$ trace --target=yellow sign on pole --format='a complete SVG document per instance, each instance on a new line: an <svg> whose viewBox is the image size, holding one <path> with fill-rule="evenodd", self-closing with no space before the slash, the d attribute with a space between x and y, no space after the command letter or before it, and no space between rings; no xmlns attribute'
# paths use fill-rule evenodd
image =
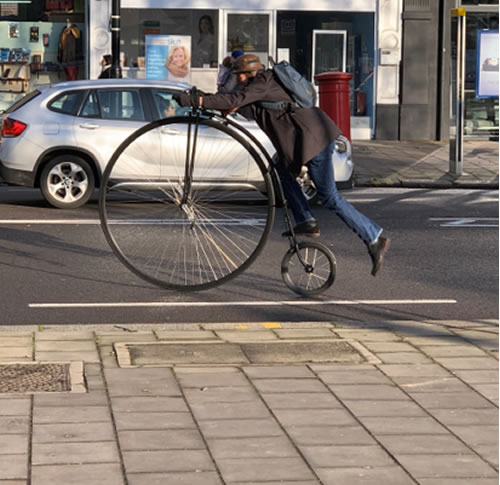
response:
<svg viewBox="0 0 500 485"><path fill-rule="evenodd" d="M466 9L464 8L453 8L455 9L451 9L451 16L454 17L461 17L466 16Z"/></svg>

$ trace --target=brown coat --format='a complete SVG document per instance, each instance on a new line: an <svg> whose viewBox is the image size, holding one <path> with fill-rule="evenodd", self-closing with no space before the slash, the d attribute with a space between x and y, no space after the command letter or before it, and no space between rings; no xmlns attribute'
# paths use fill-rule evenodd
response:
<svg viewBox="0 0 500 485"><path fill-rule="evenodd" d="M329 144L339 136L341 132L335 123L320 108L295 108L291 111L286 109L266 109L258 105L258 102L277 102L284 101L291 104L292 99L277 81L271 69L258 74L243 90L230 93L209 95L203 96L203 104L205 108L225 111L245 106L251 105L254 117L261 129L268 135L278 154L290 171L296 174L300 171L300 167L324 150Z"/></svg>

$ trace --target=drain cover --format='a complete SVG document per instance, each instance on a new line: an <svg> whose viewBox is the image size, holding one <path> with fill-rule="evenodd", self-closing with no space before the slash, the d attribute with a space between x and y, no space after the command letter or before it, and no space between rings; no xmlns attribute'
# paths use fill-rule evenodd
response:
<svg viewBox="0 0 500 485"><path fill-rule="evenodd" d="M0 364L0 393L28 393L51 392L62 392L75 391L74 386L72 390L72 376L78 377L75 371L75 363L13 363L11 364Z"/></svg>
<svg viewBox="0 0 500 485"><path fill-rule="evenodd" d="M344 340L320 341L243 342L239 343L215 342L187 342L179 343L159 342L129 343L115 343L115 350L121 367L140 366L154 366L184 364L231 364L235 365L252 364L306 363L337 362L354 364L366 362L364 354L354 345Z"/></svg>

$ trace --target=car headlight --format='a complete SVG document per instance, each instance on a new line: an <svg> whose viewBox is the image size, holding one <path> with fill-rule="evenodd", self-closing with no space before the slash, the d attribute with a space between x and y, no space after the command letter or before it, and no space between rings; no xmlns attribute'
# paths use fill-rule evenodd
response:
<svg viewBox="0 0 500 485"><path fill-rule="evenodd" d="M339 153L345 153L348 151L348 147L347 142L341 139L337 139L335 142L335 150Z"/></svg>

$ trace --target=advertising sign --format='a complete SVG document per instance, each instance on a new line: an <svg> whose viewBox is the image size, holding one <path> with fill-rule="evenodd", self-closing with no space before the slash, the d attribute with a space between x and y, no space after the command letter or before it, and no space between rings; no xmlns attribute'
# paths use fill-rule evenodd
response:
<svg viewBox="0 0 500 485"><path fill-rule="evenodd" d="M476 97L480 98L489 97L499 97L499 30L479 30L478 33L476 91Z"/></svg>
<svg viewBox="0 0 500 485"><path fill-rule="evenodd" d="M146 35L145 40L146 44L145 49L145 55L146 79L157 80L167 80L177 82L190 82L191 59L191 36L165 35Z"/></svg>

